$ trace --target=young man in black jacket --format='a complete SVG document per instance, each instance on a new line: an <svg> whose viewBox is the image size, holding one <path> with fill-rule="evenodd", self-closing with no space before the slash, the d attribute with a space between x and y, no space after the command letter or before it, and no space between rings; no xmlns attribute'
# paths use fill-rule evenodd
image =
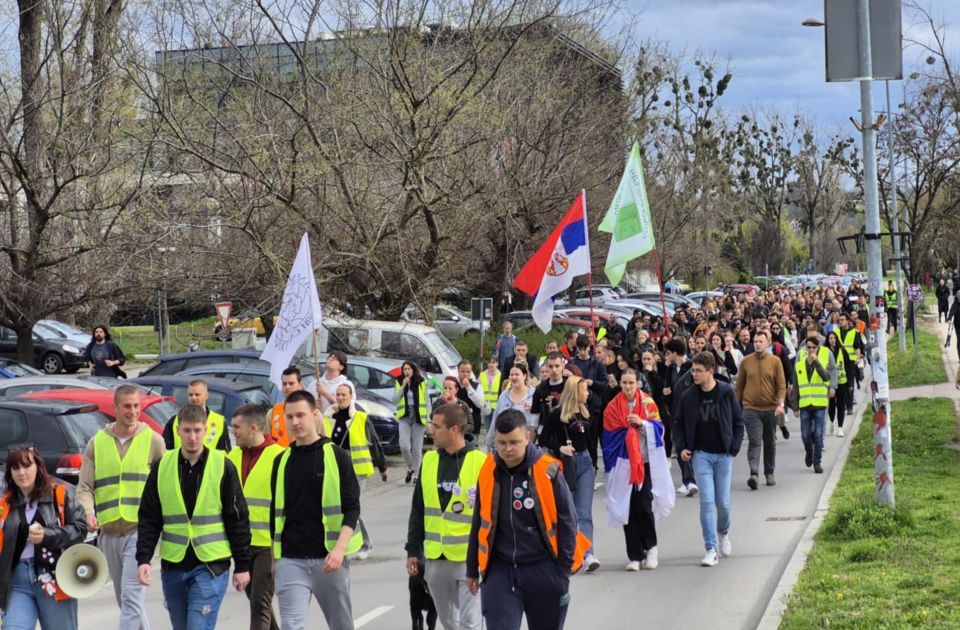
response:
<svg viewBox="0 0 960 630"><path fill-rule="evenodd" d="M666 343L664 355L666 367L663 376L665 386L663 392L670 409L670 413L665 415L671 417L685 389L689 387L689 374L692 364L688 358L686 344L683 340L675 338ZM694 497L699 491L693 467L689 463L678 457L678 462L681 473L681 484L676 490L678 495ZM680 453L673 435L670 445L674 452Z"/></svg>
<svg viewBox="0 0 960 630"><path fill-rule="evenodd" d="M272 477L271 537L274 541L275 585L282 628L303 629L311 594L317 599L330 630L354 630L349 589L349 561L344 556L358 552L363 541L357 526L360 514L360 489L349 453L318 433L321 417L314 397L308 391L294 391L287 397L284 407L286 425L293 442L283 454L275 459Z"/></svg>
<svg viewBox="0 0 960 630"><path fill-rule="evenodd" d="M215 626L217 615L227 588L231 555L234 562L234 585L238 591L244 590L250 579L250 531L247 506L237 471L221 450L209 450L203 445L207 416L204 407L187 404L179 413L178 433L181 443L179 450L170 451L150 470L142 496L138 516L138 535L136 555L139 582L145 586L150 586L151 562L156 545L160 541L161 579L166 606L174 630Z"/></svg>
<svg viewBox="0 0 960 630"><path fill-rule="evenodd" d="M732 545L729 536L731 505L730 497L733 462L741 447L745 428L742 412L731 385L716 381L714 374L716 367L714 355L704 351L693 358L692 374L695 385L684 392L674 410L672 420L675 445L681 460L692 463L695 475L700 484L700 519L706 552L701 566L716 566L719 555L728 556L732 555Z"/></svg>

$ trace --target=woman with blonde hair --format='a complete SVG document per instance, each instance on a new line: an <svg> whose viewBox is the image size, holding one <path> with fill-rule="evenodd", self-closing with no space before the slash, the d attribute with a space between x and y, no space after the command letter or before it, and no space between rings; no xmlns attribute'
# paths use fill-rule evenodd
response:
<svg viewBox="0 0 960 630"><path fill-rule="evenodd" d="M588 383L580 376L569 376L561 393L560 404L553 409L543 423L539 444L563 461L564 475L572 493L577 513L580 531L593 542L593 528L592 509L596 464L592 458L590 446L591 424L590 414L586 405L589 395ZM587 573L595 571L600 565L591 548L585 553L584 566Z"/></svg>

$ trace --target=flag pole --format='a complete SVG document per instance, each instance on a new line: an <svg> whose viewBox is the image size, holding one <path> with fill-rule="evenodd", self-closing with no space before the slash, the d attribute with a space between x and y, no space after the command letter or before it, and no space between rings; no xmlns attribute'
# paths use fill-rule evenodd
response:
<svg viewBox="0 0 960 630"><path fill-rule="evenodd" d="M317 332L315 326L312 330L312 346L314 359L315 377L318 383L322 375L321 374L319 364L319 360L317 348Z"/></svg>
<svg viewBox="0 0 960 630"><path fill-rule="evenodd" d="M657 249L655 246L652 251L657 275L662 311L663 309L665 334L669 340L671 336L669 332L669 316L665 304L664 291L659 258Z"/></svg>
<svg viewBox="0 0 960 630"><path fill-rule="evenodd" d="M589 336L592 348L596 346L596 332L594 326L594 310L592 284L592 259L590 262L590 271L588 274L588 295L590 319L589 329L590 331ZM588 224L586 212L586 198L585 189L581 189L585 228L586 233L588 234Z"/></svg>

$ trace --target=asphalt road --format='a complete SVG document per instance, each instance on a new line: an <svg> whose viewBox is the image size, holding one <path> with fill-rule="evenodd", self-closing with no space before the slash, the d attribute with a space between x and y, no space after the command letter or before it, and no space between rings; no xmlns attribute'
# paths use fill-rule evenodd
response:
<svg viewBox="0 0 960 630"><path fill-rule="evenodd" d="M698 565L704 553L700 531L698 499L679 497L673 513L658 524L660 568L649 572L625 573L626 556L621 529L607 528L602 486L594 498L595 546L602 566L595 574L574 576L571 583L572 600L566 627L573 630L595 627L613 630L641 627L740 629L755 628L814 510L831 469L836 464L841 438L825 437L824 474L818 475L804 466L798 418L790 416L790 440L778 439L776 486L750 491L747 486L746 442L735 464L732 497L732 558L723 558L716 568L703 568ZM370 484L363 498L363 513L376 547L368 559L351 565L351 590L356 627L368 630L399 630L410 627L404 545L412 487L404 485L399 458L392 458L391 481L385 484L377 480ZM99 594L80 603L80 629L101 630L115 625L116 611L111 587L105 587ZM245 596L230 589L223 603L217 628L247 628L248 608ZM169 626L158 578L148 595L149 615L155 629ZM316 602L311 603L308 628L326 628ZM159 563L156 559L154 575L159 578Z"/></svg>

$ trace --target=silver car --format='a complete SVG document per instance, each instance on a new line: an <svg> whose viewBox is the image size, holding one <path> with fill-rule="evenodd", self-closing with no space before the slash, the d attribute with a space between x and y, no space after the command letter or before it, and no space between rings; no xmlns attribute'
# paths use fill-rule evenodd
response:
<svg viewBox="0 0 960 630"><path fill-rule="evenodd" d="M434 321L432 325L446 336L452 338L459 338L469 332L479 333L481 329L481 321L471 319L471 315L455 307L447 305L437 305L433 307ZM401 320L413 323L425 324L425 321L419 309L413 306L408 306L401 316ZM490 323L485 320L482 324L484 333L488 333L490 329Z"/></svg>

